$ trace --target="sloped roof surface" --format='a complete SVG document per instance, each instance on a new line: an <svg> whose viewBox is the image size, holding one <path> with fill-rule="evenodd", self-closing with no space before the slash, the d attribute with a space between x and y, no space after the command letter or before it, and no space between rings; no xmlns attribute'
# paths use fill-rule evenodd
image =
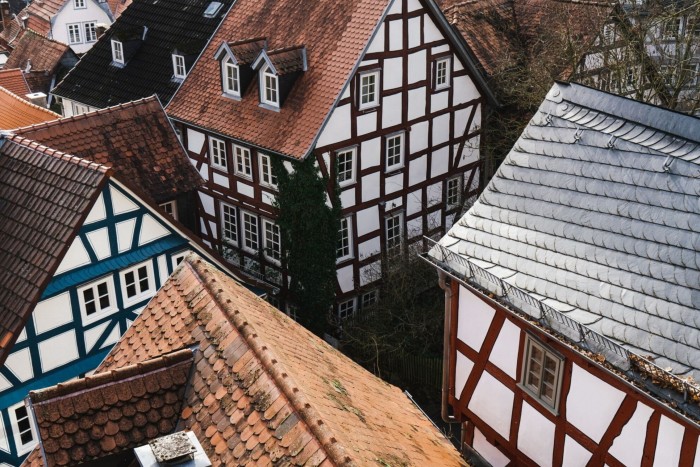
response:
<svg viewBox="0 0 700 467"><path fill-rule="evenodd" d="M98 194L108 175L108 168L42 146L17 136L13 136L1 142L0 151L0 365L4 362L45 287L71 243L76 232Z"/></svg>
<svg viewBox="0 0 700 467"><path fill-rule="evenodd" d="M181 426L194 432L214 465L274 464L307 465L332 464L425 466L430 465L466 465L455 449L399 389L378 379L274 308L194 255L190 255L174 273L107 357L97 372L106 372L192 346L196 346L194 368L181 416Z"/></svg>
<svg viewBox="0 0 700 467"><path fill-rule="evenodd" d="M18 17L14 17L8 24L0 33L0 41L8 45L10 48L14 46L14 42L18 39L25 30L22 27L20 19Z"/></svg>
<svg viewBox="0 0 700 467"><path fill-rule="evenodd" d="M31 29L43 35L48 36L51 32L51 20L58 12L66 2L68 0L33 0L18 16L22 17L27 14L28 18L26 25L28 29Z"/></svg>
<svg viewBox="0 0 700 467"><path fill-rule="evenodd" d="M0 86L20 97L24 98L25 95L31 92L21 70L17 68L11 69L4 68L0 70Z"/></svg>
<svg viewBox="0 0 700 467"><path fill-rule="evenodd" d="M32 30L28 29L17 42L6 63L6 68L19 68L24 70L27 65L27 61L31 60L31 69L37 71L44 71L53 74L58 67L62 58L69 50L69 46L60 42L49 39L43 35Z"/></svg>
<svg viewBox="0 0 700 467"><path fill-rule="evenodd" d="M656 365L700 380L700 206L700 120L691 117L572 84L555 84L476 204L439 243L577 321L640 354L656 356Z"/></svg>
<svg viewBox="0 0 700 467"><path fill-rule="evenodd" d="M72 117L65 118L16 130L15 133L57 149L95 162L113 167L120 179L129 181L147 193L157 202L169 200L180 194L196 189L203 181L190 162L157 98L153 96L146 99Z"/></svg>
<svg viewBox="0 0 700 467"><path fill-rule="evenodd" d="M173 432L179 419L193 358L189 348L137 364L61 384L47 389L29 393L46 461L37 464L52 467L78 464L135 448L150 440ZM41 455L35 459L42 462Z"/></svg>
<svg viewBox="0 0 700 467"><path fill-rule="evenodd" d="M56 95L98 108L103 108L157 94L162 103L167 103L182 82L173 79L172 51L182 46L197 47L197 53L202 49L220 22L232 0L222 0L223 6L214 18L204 18L203 13L212 0L135 0L109 29L81 59L52 92ZM124 67L112 66L111 40L113 36L137 29L142 32L144 24L148 29L145 40Z"/></svg>
<svg viewBox="0 0 700 467"><path fill-rule="evenodd" d="M209 45L167 109L169 116L284 154L299 158L306 156L331 109L389 4L388 1L367 0L323 1L277 0L237 0ZM234 42L254 37L267 37L269 50L306 45L308 68L296 81L279 112L261 108L259 104L257 79L252 82L240 101L222 98L219 62L213 57L223 42Z"/></svg>
<svg viewBox="0 0 700 467"><path fill-rule="evenodd" d="M39 123L58 118L60 116L46 109L33 104L1 87L0 88L0 130L8 130L28 125Z"/></svg>

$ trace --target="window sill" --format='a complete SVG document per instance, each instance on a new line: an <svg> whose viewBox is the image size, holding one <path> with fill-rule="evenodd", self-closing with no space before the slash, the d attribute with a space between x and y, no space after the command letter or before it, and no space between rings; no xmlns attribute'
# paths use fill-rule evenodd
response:
<svg viewBox="0 0 700 467"><path fill-rule="evenodd" d="M444 85L440 87L436 87L433 89L433 93L436 94L445 91L449 90L451 87L449 84L448 85Z"/></svg>
<svg viewBox="0 0 700 467"><path fill-rule="evenodd" d="M221 97L225 97L224 98L236 101L242 101L242 97L241 96L236 94L228 93L224 91L221 96Z"/></svg>
<svg viewBox="0 0 700 467"><path fill-rule="evenodd" d="M362 106L358 106L358 110L360 114L367 114L375 112L379 109L380 106L377 102L377 104Z"/></svg>
<svg viewBox="0 0 700 467"><path fill-rule="evenodd" d="M351 256L347 256L339 258L336 259L336 265L340 265L349 261L354 260L354 256L350 255Z"/></svg>
<svg viewBox="0 0 700 467"><path fill-rule="evenodd" d="M224 167L217 164L213 162L211 162L210 165L212 169L215 169L219 171L224 172L228 174L228 170L227 167Z"/></svg>
<svg viewBox="0 0 700 467"><path fill-rule="evenodd" d="M550 406L545 402L541 400L539 396L534 393L528 388L519 381L516 386L520 389L533 399L537 404L545 409L555 416L558 416L558 407L554 408Z"/></svg>
<svg viewBox="0 0 700 467"><path fill-rule="evenodd" d="M386 168L384 173L388 176L397 174L403 170L405 166L403 164L401 165L393 166L389 168Z"/></svg>
<svg viewBox="0 0 700 467"><path fill-rule="evenodd" d="M280 112L280 107L278 106L262 102L258 106L264 109L273 111L278 112Z"/></svg>

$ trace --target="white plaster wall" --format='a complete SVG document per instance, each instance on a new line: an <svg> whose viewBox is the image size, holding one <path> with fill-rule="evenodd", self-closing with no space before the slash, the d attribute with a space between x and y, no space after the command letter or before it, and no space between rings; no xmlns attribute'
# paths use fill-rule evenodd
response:
<svg viewBox="0 0 700 467"><path fill-rule="evenodd" d="M433 127L432 142L434 146L447 142L449 140L450 132L450 114L443 114L438 116L433 119Z"/></svg>
<svg viewBox="0 0 700 467"><path fill-rule="evenodd" d="M53 276L55 276L75 268L85 265L90 264L90 258L80 238L76 236L56 271Z"/></svg>
<svg viewBox="0 0 700 467"><path fill-rule="evenodd" d="M646 436L647 424L653 412L649 406L639 403L638 402L635 411L632 417L624 427L620 434L614 441L609 452L617 459L625 465L640 465L642 458Z"/></svg>
<svg viewBox="0 0 700 467"><path fill-rule="evenodd" d="M402 116L402 96L400 93L387 96L382 99L382 128L388 128L400 124Z"/></svg>
<svg viewBox="0 0 700 467"><path fill-rule="evenodd" d="M104 198L101 192L90 211L84 223L84 225L90 224L98 221L106 219L106 211L104 203Z"/></svg>
<svg viewBox="0 0 700 467"><path fill-rule="evenodd" d="M590 459L592 453L583 447L569 436L565 436L565 441L563 457L563 465L569 467L585 467Z"/></svg>
<svg viewBox="0 0 700 467"><path fill-rule="evenodd" d="M472 446L486 461L490 463L492 467L504 467L510 463L510 459L488 441L478 429L475 429L474 435L473 446Z"/></svg>
<svg viewBox="0 0 700 467"><path fill-rule="evenodd" d="M422 235L422 220L419 216L418 218L411 219L407 221L407 238L414 238Z"/></svg>
<svg viewBox="0 0 700 467"><path fill-rule="evenodd" d="M417 124L412 125L410 133L410 137L411 151L415 153L423 150L428 147L428 131L429 125L427 121L416 123Z"/></svg>
<svg viewBox="0 0 700 467"><path fill-rule="evenodd" d="M408 0L407 5L407 12L412 12L423 8L423 7L419 0Z"/></svg>
<svg viewBox="0 0 700 467"><path fill-rule="evenodd" d="M159 281L157 284L158 288L160 288L160 285L164 284L167 279L169 275L168 270L168 263L166 255L161 255L157 257L157 260L159 275L158 277Z"/></svg>
<svg viewBox="0 0 700 467"><path fill-rule="evenodd" d="M599 442L608 427L624 398L625 394L573 363L570 389L566 402L566 408L567 420L589 437L595 442ZM595 397L590 396L595 393Z"/></svg>
<svg viewBox="0 0 700 467"><path fill-rule="evenodd" d="M479 352L492 321L495 314L495 310L477 297L467 289L460 285L458 303L458 322L457 337L475 351Z"/></svg>
<svg viewBox="0 0 700 467"><path fill-rule="evenodd" d="M132 201L120 191L110 185L110 194L112 202L112 210L115 215L133 211L138 210L138 205Z"/></svg>
<svg viewBox="0 0 700 467"><path fill-rule="evenodd" d="M667 417L662 415L660 421L655 453L654 460L654 466L673 466L678 465L680 458L680 452L685 428L681 425Z"/></svg>
<svg viewBox="0 0 700 467"><path fill-rule="evenodd" d="M109 239L108 229L106 227L86 233L86 236L98 260L102 260L111 256L110 240Z"/></svg>
<svg viewBox="0 0 700 467"><path fill-rule="evenodd" d="M489 426L506 439L509 439L513 402L514 396L513 392L486 371L484 371L481 376L468 405L469 410L473 412Z"/></svg>
<svg viewBox="0 0 700 467"><path fill-rule="evenodd" d="M337 269L337 276L340 287L343 292L348 292L354 289L353 268L354 266L350 265L343 268Z"/></svg>
<svg viewBox="0 0 700 467"><path fill-rule="evenodd" d="M385 178L385 194L393 193L403 188L403 179L404 177L402 173L396 175Z"/></svg>
<svg viewBox="0 0 700 467"><path fill-rule="evenodd" d="M454 100L453 101L455 105L463 104L476 98L480 95L479 94L474 84L468 76L455 76L453 79L454 92L453 96Z"/></svg>
<svg viewBox="0 0 700 467"><path fill-rule="evenodd" d="M431 99L431 112L437 112L445 109L448 107L449 99L449 92L440 92L433 95Z"/></svg>
<svg viewBox="0 0 700 467"><path fill-rule="evenodd" d="M87 352L92 351L95 345L104 332L110 324L110 321L106 321L84 332L84 336L85 348Z"/></svg>
<svg viewBox="0 0 700 467"><path fill-rule="evenodd" d="M426 90L423 86L418 88L409 90L408 93L408 119L414 119L419 118L425 115L426 107Z"/></svg>
<svg viewBox="0 0 700 467"><path fill-rule="evenodd" d="M22 383L34 377L33 376L33 370L31 360L30 352L28 348L19 350L12 353L8 356L5 362L5 367L11 371Z"/></svg>
<svg viewBox="0 0 700 467"><path fill-rule="evenodd" d="M401 50L403 47L403 21L399 19L400 20L389 21L389 46L391 51Z"/></svg>
<svg viewBox="0 0 700 467"><path fill-rule="evenodd" d="M408 26L409 32L420 31L421 27L421 17L412 17L414 18L409 18L408 22ZM420 34L414 33L409 33L408 38L408 47L413 48L421 45L421 38Z"/></svg>
<svg viewBox="0 0 700 467"><path fill-rule="evenodd" d="M442 34L428 14L423 15L424 23L424 40L426 44L433 42L442 40L443 38Z"/></svg>
<svg viewBox="0 0 700 467"><path fill-rule="evenodd" d="M413 84L426 79L427 59L427 54L425 50L420 50L420 51L412 53L408 55L408 84Z"/></svg>
<svg viewBox="0 0 700 467"><path fill-rule="evenodd" d="M449 147L446 146L434 151L431 156L431 169L430 173L431 179L444 174L448 172L449 155Z"/></svg>
<svg viewBox="0 0 700 467"><path fill-rule="evenodd" d="M349 139L351 135L351 128L350 124L351 118L350 104L346 104L335 108L332 112L330 117L319 138L317 144L318 147L322 147L335 142Z"/></svg>
<svg viewBox="0 0 700 467"><path fill-rule="evenodd" d="M372 132L377 130L377 112L373 112L364 114L357 117L357 132L359 136Z"/></svg>
<svg viewBox="0 0 700 467"><path fill-rule="evenodd" d="M375 262L361 268L359 272L360 282L360 286L364 286L372 282L381 278L381 261L375 261Z"/></svg>
<svg viewBox="0 0 700 467"><path fill-rule="evenodd" d="M391 58L385 59L383 68L387 71L383 73L383 90L388 90L401 87L403 83L403 68L402 64L403 58L398 57L396 58Z"/></svg>
<svg viewBox="0 0 700 467"><path fill-rule="evenodd" d="M254 197L254 187L245 183L238 181L236 184L236 188L239 193L245 196L252 198Z"/></svg>
<svg viewBox="0 0 700 467"><path fill-rule="evenodd" d="M380 194L380 175L377 171L376 173L369 174L363 177L362 184L362 198L363 202L372 200L378 198Z"/></svg>
<svg viewBox="0 0 700 467"><path fill-rule="evenodd" d="M212 181L216 184L220 186L224 187L228 189L230 187L229 182L229 177L227 176L222 175L216 172L212 172Z"/></svg>
<svg viewBox="0 0 700 467"><path fill-rule="evenodd" d="M382 23L377 30L374 37L371 41L369 46L366 53L380 53L384 51L384 23Z"/></svg>
<svg viewBox="0 0 700 467"><path fill-rule="evenodd" d="M431 207L436 205L442 203L442 195L443 197L442 188L442 182L438 182L431 185L427 187L427 196L428 206Z"/></svg>
<svg viewBox="0 0 700 467"><path fill-rule="evenodd" d="M494 346L489 356L490 361L514 380L518 380L517 371L519 344L521 336L521 329L506 318Z"/></svg>
<svg viewBox="0 0 700 467"><path fill-rule="evenodd" d="M56 15L52 21L52 39L69 45L75 53L80 54L87 52L97 41L85 42L85 32L82 23L91 21L111 25L112 21L105 11L93 0L85 0L86 8L76 9L73 6L73 2L69 1ZM81 23L81 38L83 42L78 44L69 44L68 29L67 25L73 23Z"/></svg>
<svg viewBox="0 0 700 467"><path fill-rule="evenodd" d="M422 208L422 190L417 190L412 192L407 195L407 206L406 211L407 215L411 215L419 212Z"/></svg>
<svg viewBox="0 0 700 467"><path fill-rule="evenodd" d="M202 151L205 139L205 135L198 131L194 130L190 128L187 128L187 149L192 152L198 154Z"/></svg>
<svg viewBox="0 0 700 467"><path fill-rule="evenodd" d="M361 168L364 169L377 166L380 164L381 144L381 138L374 138L369 140L361 142Z"/></svg>
<svg viewBox="0 0 700 467"><path fill-rule="evenodd" d="M35 332L39 334L69 323L73 321L70 294L66 292L42 301L37 304L33 312L33 317Z"/></svg>
<svg viewBox="0 0 700 467"><path fill-rule="evenodd" d="M390 7L388 10L387 15L391 15L400 14L402 11L402 1L400 0L394 0L390 3Z"/></svg>
<svg viewBox="0 0 700 467"><path fill-rule="evenodd" d="M205 212L210 215L215 215L214 202L213 198L210 196L199 191L199 196L201 204Z"/></svg>
<svg viewBox="0 0 700 467"><path fill-rule="evenodd" d="M520 421L517 446L518 450L524 453L540 466L544 467L548 467L552 465L553 450L554 444L555 425L526 402L523 402Z"/></svg>
<svg viewBox="0 0 700 467"><path fill-rule="evenodd" d="M341 205L343 208L347 208L351 207L355 205L355 190L354 186L349 188L345 188L341 191L340 195Z"/></svg>
<svg viewBox="0 0 700 467"><path fill-rule="evenodd" d="M409 163L409 185L415 185L424 181L425 181L426 177L427 161L427 156L423 155Z"/></svg>
<svg viewBox="0 0 700 467"><path fill-rule="evenodd" d="M363 242L358 245L359 260L373 255L379 253L381 246L380 237L377 236Z"/></svg>
<svg viewBox="0 0 700 467"><path fill-rule="evenodd" d="M46 340L40 341L38 347L43 372L49 371L64 365L70 362L78 359L79 355L78 351L75 331L71 330Z"/></svg>
<svg viewBox="0 0 700 467"><path fill-rule="evenodd" d="M170 233L164 226L149 214L145 214L142 219L141 229L140 230L138 244L140 246L166 236Z"/></svg>
<svg viewBox="0 0 700 467"><path fill-rule="evenodd" d="M374 206L361 210L356 213L357 225L357 236L359 237L377 230L379 229L379 214L377 206Z"/></svg>
<svg viewBox="0 0 700 467"><path fill-rule="evenodd" d="M133 241L136 222L136 219L128 219L130 220L123 221L116 224L116 231L118 252L122 252L126 251L130 249Z"/></svg>
<svg viewBox="0 0 700 467"><path fill-rule="evenodd" d="M474 362L457 350L456 354L455 377L454 397L459 398L470 375L474 365Z"/></svg>

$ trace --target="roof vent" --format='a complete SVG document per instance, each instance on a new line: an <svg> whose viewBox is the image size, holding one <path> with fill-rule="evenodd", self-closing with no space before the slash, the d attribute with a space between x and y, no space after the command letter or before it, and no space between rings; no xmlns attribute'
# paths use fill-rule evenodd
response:
<svg viewBox="0 0 700 467"><path fill-rule="evenodd" d="M209 467L212 465L196 437L190 430L186 432L179 432L159 438L149 442L148 445L141 446L134 449L136 457L141 467L160 467L176 465L182 467Z"/></svg>
<svg viewBox="0 0 700 467"><path fill-rule="evenodd" d="M220 10L223 5L223 3L216 1L210 2L203 14L204 18L211 18L215 17Z"/></svg>

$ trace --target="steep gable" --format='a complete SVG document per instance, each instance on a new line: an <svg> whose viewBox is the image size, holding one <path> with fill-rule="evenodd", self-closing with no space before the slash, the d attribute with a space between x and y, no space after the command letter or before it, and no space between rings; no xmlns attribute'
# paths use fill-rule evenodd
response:
<svg viewBox="0 0 700 467"><path fill-rule="evenodd" d="M9 130L23 126L39 123L54 119L60 116L44 108L33 104L10 92L4 88L0 87L0 130Z"/></svg>

